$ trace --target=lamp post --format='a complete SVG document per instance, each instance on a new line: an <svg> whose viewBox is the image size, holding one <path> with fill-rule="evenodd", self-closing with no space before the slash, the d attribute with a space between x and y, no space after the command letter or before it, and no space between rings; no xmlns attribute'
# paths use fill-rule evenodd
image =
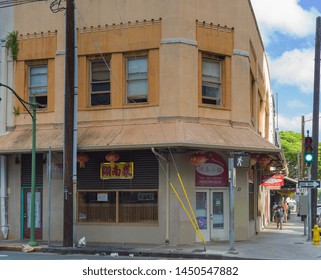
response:
<svg viewBox="0 0 321 280"><path fill-rule="evenodd" d="M32 151L31 174L31 202L30 225L30 241L27 243L31 246L37 246L38 244L35 240L35 191L36 169L36 108L42 105L38 104L37 104L34 96L32 103L28 102L24 100L10 87L1 83L0 82L0 87L2 86L10 90L17 98L32 118ZM26 105L31 106L32 110L32 112L28 109Z"/></svg>

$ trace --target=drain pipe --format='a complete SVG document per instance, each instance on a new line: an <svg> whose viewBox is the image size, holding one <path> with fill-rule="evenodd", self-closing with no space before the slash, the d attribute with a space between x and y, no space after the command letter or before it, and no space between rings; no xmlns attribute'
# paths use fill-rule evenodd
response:
<svg viewBox="0 0 321 280"><path fill-rule="evenodd" d="M3 154L0 157L0 218L1 230L4 240L8 238L9 227L7 223L7 219L8 215L7 210L8 209L7 204L7 167L6 158ZM6 132L7 122L7 89L4 87L0 87L0 134L4 134ZM7 66L7 49L5 40L0 40L1 50L1 60L0 81L7 85L8 79L7 75L8 71Z"/></svg>
<svg viewBox="0 0 321 280"><path fill-rule="evenodd" d="M7 88L5 87L0 87L0 135L5 133L6 132L7 120L7 92ZM8 71L7 66L7 52L6 41L2 39L1 41L0 39L1 51L1 57L0 62L1 60L0 80L2 83L7 85L8 79L7 75Z"/></svg>
<svg viewBox="0 0 321 280"><path fill-rule="evenodd" d="M155 155L155 156L160 158L166 162L166 171L165 169L166 175L166 235L165 244L169 244L169 240L170 224L170 197L169 172L169 160L162 155L155 151L154 147L150 148Z"/></svg>
<svg viewBox="0 0 321 280"><path fill-rule="evenodd" d="M1 227L1 231L4 239L8 239L9 227L7 221L8 216L7 209L7 176L6 178L7 171L6 158L3 154L0 157L0 199Z"/></svg>

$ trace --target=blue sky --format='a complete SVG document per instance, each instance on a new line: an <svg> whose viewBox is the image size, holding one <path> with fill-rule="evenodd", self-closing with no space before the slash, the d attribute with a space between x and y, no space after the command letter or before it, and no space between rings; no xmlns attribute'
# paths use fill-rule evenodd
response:
<svg viewBox="0 0 321 280"><path fill-rule="evenodd" d="M272 85L272 90L278 102L278 127L280 131L289 130L297 132L301 132L301 116L305 116L305 120L311 119L313 110L314 61L315 51L316 18L321 15L321 0L251 0L252 4L257 20L268 58ZM309 129L312 136L312 122L308 120L305 124L305 131Z"/></svg>

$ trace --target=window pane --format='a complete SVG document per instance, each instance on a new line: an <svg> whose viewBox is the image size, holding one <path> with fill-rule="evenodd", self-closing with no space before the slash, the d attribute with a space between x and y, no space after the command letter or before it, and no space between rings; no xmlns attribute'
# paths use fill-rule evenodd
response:
<svg viewBox="0 0 321 280"><path fill-rule="evenodd" d="M31 87L40 86L47 86L47 67L46 65L44 66L36 66L30 67L30 85Z"/></svg>
<svg viewBox="0 0 321 280"><path fill-rule="evenodd" d="M31 89L30 87L29 93L33 95L41 94L44 95L42 94L47 94L47 87L32 87Z"/></svg>
<svg viewBox="0 0 321 280"><path fill-rule="evenodd" d="M129 74L134 73L147 73L147 58L145 57L141 57L137 58L132 58L127 60L128 63L127 70Z"/></svg>
<svg viewBox="0 0 321 280"><path fill-rule="evenodd" d="M110 93L111 89L110 78L110 70L109 61L100 60L98 61L92 61L91 64L91 83L90 87L91 95L90 99L91 101L90 106L109 105L110 105Z"/></svg>
<svg viewBox="0 0 321 280"><path fill-rule="evenodd" d="M138 191L134 192L119 192L119 222L124 223L154 223L158 221L158 193L155 191Z"/></svg>
<svg viewBox="0 0 321 280"><path fill-rule="evenodd" d="M116 192L97 191L95 192L78 192L78 209L77 218L78 222L100 222L104 223L109 222L116 222Z"/></svg>
<svg viewBox="0 0 321 280"><path fill-rule="evenodd" d="M220 63L216 61L205 60L204 58L203 63L203 74L204 76L215 77L219 77L221 76L220 69Z"/></svg>
<svg viewBox="0 0 321 280"><path fill-rule="evenodd" d="M132 81L128 83L128 96L130 97L134 96L141 95L147 96L148 88L148 84L146 80L139 80L137 81Z"/></svg>
<svg viewBox="0 0 321 280"><path fill-rule="evenodd" d="M93 94L95 92L109 92L110 90L110 84L108 83L94 83L96 84L92 84L92 90Z"/></svg>
<svg viewBox="0 0 321 280"><path fill-rule="evenodd" d="M91 106L108 105L110 104L110 95L108 94L92 94L91 97Z"/></svg>
<svg viewBox="0 0 321 280"><path fill-rule="evenodd" d="M92 62L92 81L108 81L110 78L110 73L108 64L106 65L107 64L103 61L98 61L100 62Z"/></svg>
<svg viewBox="0 0 321 280"><path fill-rule="evenodd" d="M215 98L219 99L221 95L221 88L219 86L215 86L208 84L203 84L203 97L208 97Z"/></svg>

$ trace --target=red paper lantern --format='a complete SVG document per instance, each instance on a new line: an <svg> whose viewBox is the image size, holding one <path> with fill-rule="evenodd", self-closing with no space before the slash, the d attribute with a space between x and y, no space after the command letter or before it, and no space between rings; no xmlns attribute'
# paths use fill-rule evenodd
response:
<svg viewBox="0 0 321 280"><path fill-rule="evenodd" d="M268 156L259 156L257 161L260 167L260 168L264 168L264 169L268 166L271 161L271 158Z"/></svg>
<svg viewBox="0 0 321 280"><path fill-rule="evenodd" d="M81 163L80 164L80 168L84 168L85 167L85 163L89 161L89 156L86 154L78 154L77 157L77 162Z"/></svg>
<svg viewBox="0 0 321 280"><path fill-rule="evenodd" d="M251 156L250 161L250 165L251 167L254 166L257 162L258 157L256 156Z"/></svg>
<svg viewBox="0 0 321 280"><path fill-rule="evenodd" d="M194 153L196 154L192 154L189 158L189 162L194 165L197 166L199 166L205 163L207 159L205 155L200 153Z"/></svg>
<svg viewBox="0 0 321 280"><path fill-rule="evenodd" d="M107 154L106 153L105 159L110 162L114 162L119 160L120 157L117 153L111 152Z"/></svg>

